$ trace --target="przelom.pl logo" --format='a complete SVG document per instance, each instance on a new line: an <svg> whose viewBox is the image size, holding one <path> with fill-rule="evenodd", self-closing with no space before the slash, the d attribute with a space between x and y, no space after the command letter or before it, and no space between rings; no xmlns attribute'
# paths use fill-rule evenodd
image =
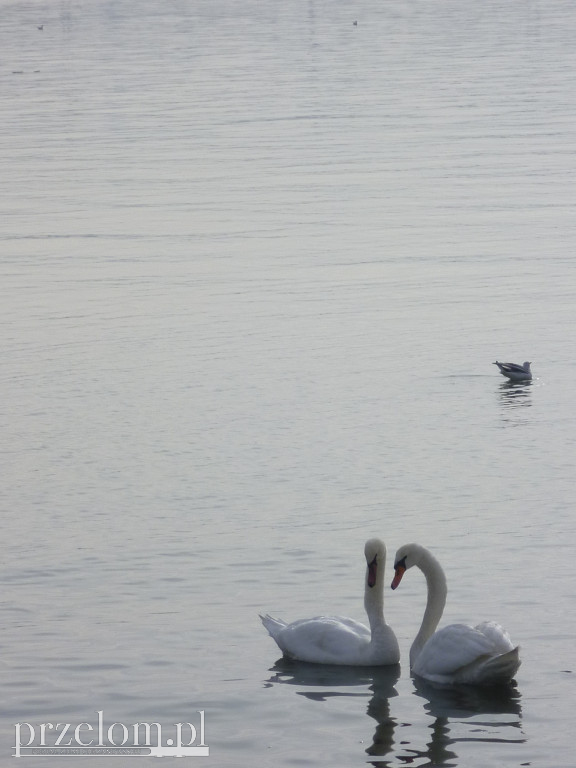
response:
<svg viewBox="0 0 576 768"><path fill-rule="evenodd" d="M197 723L182 722L163 728L159 722L140 722L127 725L119 722L105 723L104 710L98 710L96 724L84 722L78 724L45 722L38 724L23 722L15 723L15 757L46 756L87 756L102 757L115 756L138 757L146 756L165 757L209 756L209 748L205 742L205 710L199 710Z"/></svg>

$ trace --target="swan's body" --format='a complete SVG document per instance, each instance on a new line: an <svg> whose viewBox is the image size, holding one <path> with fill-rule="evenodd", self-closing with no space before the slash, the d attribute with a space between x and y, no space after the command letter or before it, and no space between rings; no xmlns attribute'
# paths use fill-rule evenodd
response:
<svg viewBox="0 0 576 768"><path fill-rule="evenodd" d="M437 559L425 548L417 544L408 544L398 549L395 559L395 575L392 585L392 590L398 586L405 571L413 566L419 567L426 577L428 592L427 604L421 626L410 650L410 665L413 673L433 682L444 684L467 683L487 685L501 683L511 680L520 665L519 648L514 646L507 632L496 622L484 622L474 627L462 624L453 624L435 632L445 606L447 591L445 575Z"/></svg>
<svg viewBox="0 0 576 768"><path fill-rule="evenodd" d="M367 564L365 583L364 605L369 620L370 628L349 618L321 616L295 621L289 624L268 615L260 617L264 625L283 653L285 657L313 663L359 666L388 665L397 664L400 656L398 643L393 631L385 622L383 611L383 583L386 549L379 539L371 539L364 545Z"/></svg>
<svg viewBox="0 0 576 768"><path fill-rule="evenodd" d="M498 366L501 374L512 381L526 381L532 379L531 367L531 363L527 361L520 365L512 363L504 363L496 361L492 363Z"/></svg>

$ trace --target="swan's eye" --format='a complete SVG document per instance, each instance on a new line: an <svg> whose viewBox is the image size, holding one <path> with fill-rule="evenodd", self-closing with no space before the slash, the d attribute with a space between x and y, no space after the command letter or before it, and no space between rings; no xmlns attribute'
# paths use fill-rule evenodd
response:
<svg viewBox="0 0 576 768"><path fill-rule="evenodd" d="M400 567L404 569L406 569L407 568L406 563L407 556L404 556L404 557L400 559L396 562L394 566L395 570Z"/></svg>

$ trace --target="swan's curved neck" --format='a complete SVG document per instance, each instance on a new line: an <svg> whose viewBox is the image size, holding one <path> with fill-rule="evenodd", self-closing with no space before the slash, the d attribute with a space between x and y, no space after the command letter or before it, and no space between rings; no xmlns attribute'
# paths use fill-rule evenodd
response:
<svg viewBox="0 0 576 768"><path fill-rule="evenodd" d="M419 631L410 649L410 665L413 666L419 654L429 637L434 633L442 615L446 603L447 589L446 579L442 567L436 558L427 550L422 553L418 566L425 576L427 584L427 603Z"/></svg>

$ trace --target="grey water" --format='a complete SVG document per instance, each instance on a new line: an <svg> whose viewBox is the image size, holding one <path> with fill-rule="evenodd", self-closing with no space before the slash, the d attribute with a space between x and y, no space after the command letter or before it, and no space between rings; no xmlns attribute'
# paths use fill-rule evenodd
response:
<svg viewBox="0 0 576 768"><path fill-rule="evenodd" d="M529 766L563 768L574 765L572 732L576 689L575 545L576 208L576 8L566 0L355 0L138 0L0 0L0 232L2 592L0 603L1 765L13 765L16 723L94 724L100 711L108 724L197 722L203 711L209 757L186 759L218 766ZM387 585L396 547L413 540L431 547L446 569L450 592L443 622L499 620L521 647L522 665L509 691L434 690L409 676L408 651L423 611L425 581L412 571L385 600L385 614L400 640L402 659L399 669L339 669L287 664L259 622L259 611L294 619L330 612L363 620L363 544L374 535L388 543ZM510 386L491 363L532 361L533 382ZM25 765L54 766L54 757L27 756ZM85 765L85 758L67 755L66 766Z"/></svg>

